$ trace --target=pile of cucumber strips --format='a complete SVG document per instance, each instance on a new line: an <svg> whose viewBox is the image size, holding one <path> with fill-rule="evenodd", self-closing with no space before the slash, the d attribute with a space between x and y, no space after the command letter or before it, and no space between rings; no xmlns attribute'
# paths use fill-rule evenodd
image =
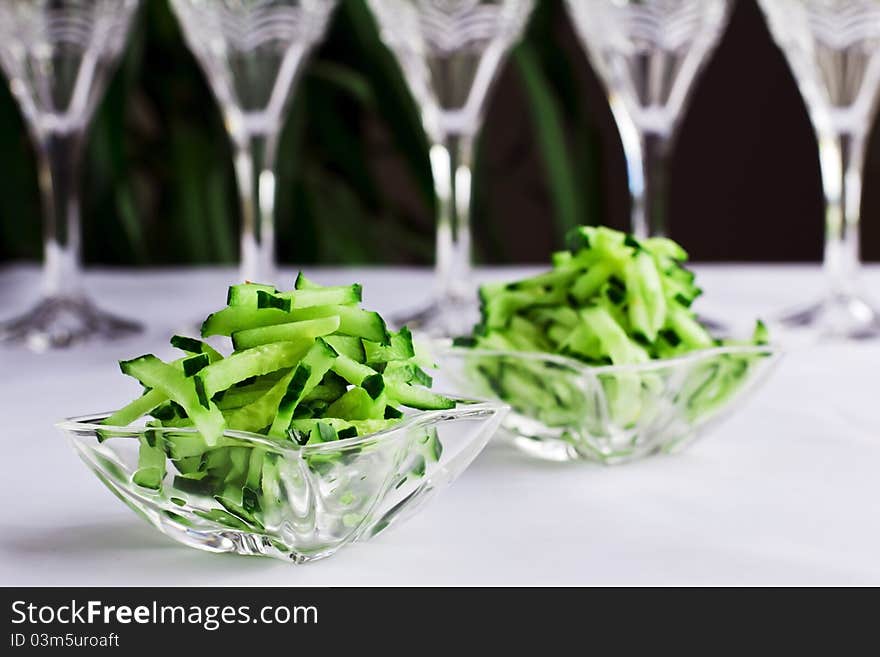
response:
<svg viewBox="0 0 880 657"><path fill-rule="evenodd" d="M242 459L262 459L264 450L241 450L223 435L229 430L251 432L292 447L319 444L381 432L403 421L404 409L439 410L455 407L453 400L428 390L433 382L417 357L410 332L405 327L390 333L380 314L361 308L361 285L327 287L311 282L300 272L292 291L280 291L269 285L246 283L229 287L227 306L207 317L202 326L202 337L229 336L233 350L227 357L201 339L174 335L170 344L182 352L181 357L168 363L151 354L119 363L122 371L144 385L144 394L102 421L107 426L124 427L147 415L147 428L195 428L186 432L144 432L139 453L139 467L134 476L135 484L159 490L166 473L166 459L172 460L181 477L207 491L223 489L235 478L240 492L259 488L259 481L267 481L264 463L237 463ZM432 449L441 450L436 440Z"/></svg>
<svg viewBox="0 0 880 657"><path fill-rule="evenodd" d="M481 319L471 335L456 339L455 345L502 353L525 352L561 355L600 369L612 419L628 426L638 421L644 409L645 385L657 385L657 374L643 376L606 369L610 366L635 365L673 358L716 347L767 344L768 334L763 322L757 321L750 341L740 342L713 337L690 307L701 292L691 271L684 266L688 255L675 241L660 237L642 239L605 227L581 227L574 228L567 236L567 249L552 254L552 270L523 280L483 285L480 289ZM482 382L482 389L551 425L575 422L583 412L583 394L567 383L561 367L555 377L545 363L519 358L472 358L471 378ZM731 354L717 359L684 390L691 420L712 410L731 396L746 379L748 365L761 355Z"/></svg>

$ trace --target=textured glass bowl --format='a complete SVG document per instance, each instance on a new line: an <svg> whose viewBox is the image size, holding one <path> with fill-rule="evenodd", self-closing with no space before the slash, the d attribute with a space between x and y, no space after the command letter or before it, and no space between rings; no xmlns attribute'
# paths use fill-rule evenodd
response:
<svg viewBox="0 0 880 657"><path fill-rule="evenodd" d="M741 346L713 348L670 359L658 360L638 365L593 367L566 357L538 353L493 351L445 346L436 347L443 385L466 394L496 398L510 405L513 411L504 418L503 431L522 450L547 460L594 460L610 464L628 461L659 452L676 452L694 440L708 425L740 406L747 393L755 389L768 375L781 354L774 346Z"/></svg>
<svg viewBox="0 0 880 657"><path fill-rule="evenodd" d="M179 475L178 462L166 457L166 473L158 489L147 488L135 483L140 443L184 444L187 436L198 436L194 429L127 427L109 427L99 424L106 415L79 417L58 423L84 462L114 494L161 532L186 545L209 551L269 556L300 563L329 556L348 543L369 538L414 512L437 491L451 483L474 460L496 430L508 409L504 404L460 399L456 409L415 413L388 431L294 449L249 432L226 431L217 449L235 449L243 463L256 450L264 450L272 466L272 475L245 491L245 499L239 502L251 510L252 519L235 512L235 506Z"/></svg>

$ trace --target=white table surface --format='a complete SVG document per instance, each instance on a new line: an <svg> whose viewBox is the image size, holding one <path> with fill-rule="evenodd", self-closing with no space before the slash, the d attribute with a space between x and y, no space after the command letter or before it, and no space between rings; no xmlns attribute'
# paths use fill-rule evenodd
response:
<svg viewBox="0 0 880 657"><path fill-rule="evenodd" d="M149 351L165 354L168 336L183 323L222 305L229 269L92 272L88 284L105 307L146 320L149 332L129 341L42 354L0 347L0 466L4 510L0 517L0 585L429 585L730 584L880 584L880 344L803 346L789 353L769 382L742 410L681 455L658 457L618 467L535 462L504 445L490 445L462 477L407 523L367 543L347 547L329 559L299 567L274 560L205 553L177 545L141 521L108 492L79 461L53 424L58 418L116 407L137 394L138 386L120 375L115 361ZM817 267L767 266L698 266L706 297L700 309L717 317L744 320L809 296L822 281ZM309 274L326 283L363 282L366 305L386 313L419 301L431 284L426 270L312 270ZM9 315L33 299L38 280L34 267L17 266L0 269L0 315ZM865 286L880 300L880 267L865 274ZM510 276L511 270L482 271L484 279Z"/></svg>

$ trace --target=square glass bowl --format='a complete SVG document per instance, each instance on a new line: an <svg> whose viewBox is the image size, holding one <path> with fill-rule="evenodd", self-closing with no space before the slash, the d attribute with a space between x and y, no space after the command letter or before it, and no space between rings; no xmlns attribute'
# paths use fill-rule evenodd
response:
<svg viewBox="0 0 880 657"><path fill-rule="evenodd" d="M321 444L303 446L271 440L259 434L227 430L217 445L206 452L202 436L193 428L110 427L99 424L107 415L75 417L59 424L86 465L122 501L160 531L178 542L207 551L269 556L300 563L327 557L352 541L368 539L414 512L435 493L451 483L476 458L498 427L508 408L502 403L460 399L455 409L412 413L390 430ZM213 467L201 459L223 462L222 472L229 472L227 486L198 474ZM138 470L142 448L157 456L149 467Z"/></svg>
<svg viewBox="0 0 880 657"><path fill-rule="evenodd" d="M434 344L443 385L464 394L496 398L513 408L503 421L503 433L521 449L537 457L556 461L591 460L609 464L624 462L660 452L674 452L689 444L710 425L741 406L743 400L765 380L781 355L774 346L727 346L698 351L676 358L656 360L636 365L592 367L570 358L548 354L453 347L447 342Z"/></svg>

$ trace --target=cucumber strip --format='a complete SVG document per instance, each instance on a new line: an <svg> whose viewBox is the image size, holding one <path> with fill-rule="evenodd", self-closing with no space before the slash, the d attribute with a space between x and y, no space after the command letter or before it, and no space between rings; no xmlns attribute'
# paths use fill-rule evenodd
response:
<svg viewBox="0 0 880 657"><path fill-rule="evenodd" d="M147 391L141 396L115 412L100 423L109 426L124 427L129 425L141 417L147 414L168 400L168 397L162 390L152 389Z"/></svg>
<svg viewBox="0 0 880 657"><path fill-rule="evenodd" d="M645 249L659 256L662 256L680 262L688 261L688 255L684 248L674 241L668 238L662 237L651 237L644 240L643 243Z"/></svg>
<svg viewBox="0 0 880 657"><path fill-rule="evenodd" d="M316 386L304 397L303 401L323 401L330 404L347 391L347 382L333 372L328 372L324 377L321 383Z"/></svg>
<svg viewBox="0 0 880 657"><path fill-rule="evenodd" d="M282 473L280 464L280 460L277 454L267 453L264 457L262 467L261 486L264 511L276 509L280 509L282 505Z"/></svg>
<svg viewBox="0 0 880 657"><path fill-rule="evenodd" d="M101 422L103 425L124 427L129 425L141 417L148 414L162 404L168 401L168 397L158 390L148 390L141 396L117 411ZM171 342L173 346L189 353L203 353L207 355L210 362L222 359L222 355L208 345L196 339L176 335L172 337ZM171 366L182 367L185 359L179 359L172 362Z"/></svg>
<svg viewBox="0 0 880 657"><path fill-rule="evenodd" d="M305 436L310 436L308 444L317 444L325 441L320 439L319 425L323 424L335 431L338 439L357 436L365 436L392 428L399 423L399 419L374 419L349 421L338 418L325 418L321 419L294 420L291 423L291 429ZM345 435L349 430L354 430L354 435L350 436Z"/></svg>
<svg viewBox="0 0 880 657"><path fill-rule="evenodd" d="M320 337L331 334L339 328L340 322L339 317L335 316L299 321L276 325L236 331L231 335L234 348L238 351L272 343L283 342L293 342Z"/></svg>
<svg viewBox="0 0 880 657"><path fill-rule="evenodd" d="M572 298L579 303L584 303L596 294L599 290L619 268L617 262L604 261L600 261L588 268L586 272L576 279L569 292Z"/></svg>
<svg viewBox="0 0 880 657"><path fill-rule="evenodd" d="M252 403L233 410L225 415L226 421L229 428L245 431L257 432L272 424L280 403L286 392L295 371L290 369L290 372L277 381L275 385Z"/></svg>
<svg viewBox="0 0 880 657"><path fill-rule="evenodd" d="M390 334L390 344L384 345L373 342L367 342L362 345L365 351L365 360L369 363L381 363L398 360L405 360L414 358L416 354L411 333L407 327L402 327L399 331Z"/></svg>
<svg viewBox="0 0 880 657"><path fill-rule="evenodd" d="M211 362L222 359L223 355L206 343L197 339L185 336L176 335L171 338L170 343L172 346L193 355L200 354L206 354Z"/></svg>
<svg viewBox="0 0 880 657"><path fill-rule="evenodd" d="M432 377L425 372L421 367L412 362L396 361L388 363L383 373L384 379L389 380L393 380L430 387L432 384ZM366 388L366 378L362 385Z"/></svg>
<svg viewBox="0 0 880 657"><path fill-rule="evenodd" d="M359 386L366 378L377 374L377 371L366 365L361 364L340 353L332 365L332 371L353 385Z"/></svg>
<svg viewBox="0 0 880 657"><path fill-rule="evenodd" d="M332 404L326 411L327 417L340 418L346 420L384 419L384 399L375 399L362 387L353 387Z"/></svg>
<svg viewBox="0 0 880 657"><path fill-rule="evenodd" d="M425 410L437 410L455 408L455 402L451 399L432 392L428 389L397 381L390 381L385 383L387 394L389 399L405 406L416 409Z"/></svg>
<svg viewBox="0 0 880 657"><path fill-rule="evenodd" d="M263 290L259 290L256 294L256 304L258 309L269 308L273 308L288 312L291 310L291 303L290 299L284 298L273 293L267 292Z"/></svg>
<svg viewBox="0 0 880 657"><path fill-rule="evenodd" d="M526 290L532 288L544 288L550 286L567 286L580 272L580 267L558 267L553 270L535 276L510 283L507 284L506 289L513 291L518 290Z"/></svg>
<svg viewBox="0 0 880 657"><path fill-rule="evenodd" d="M175 461L185 459L196 457L200 457L208 451L208 447L204 439L201 435L193 433L166 433L164 436L164 447L168 457Z"/></svg>
<svg viewBox="0 0 880 657"><path fill-rule="evenodd" d="M361 338L368 341L384 344L389 344L390 336L384 321L378 313L350 306L332 305L328 306L317 306L293 310L290 314L290 321L299 321L331 316L339 316L340 323L337 333L343 335Z"/></svg>
<svg viewBox="0 0 880 657"><path fill-rule="evenodd" d="M342 354L358 362L362 363L366 362L367 354L364 343L360 338L346 335L331 335L324 337L325 340L337 353Z"/></svg>
<svg viewBox="0 0 880 657"><path fill-rule="evenodd" d="M210 315L203 324L201 331L203 337L218 335L230 335L237 331L333 316L339 316L340 324L337 333L384 344L388 344L389 336L385 322L378 313L351 306L330 305L301 308L287 312L274 308L254 308L242 306L230 306Z"/></svg>
<svg viewBox="0 0 880 657"><path fill-rule="evenodd" d="M484 303L483 309L486 326L490 329L502 328L506 327L512 316L516 313L532 306L555 305L565 301L565 290L561 288L548 291L540 288L535 290L503 291L493 295Z"/></svg>
<svg viewBox="0 0 880 657"><path fill-rule="evenodd" d="M235 386L219 394L215 395L214 400L218 407L223 411L228 411L243 407L256 401L264 395L277 383L278 379L273 379L270 381L263 381L242 387Z"/></svg>
<svg viewBox="0 0 880 657"><path fill-rule="evenodd" d="M628 291L629 318L633 328L641 333L650 342L656 341L657 333L664 325L667 311L666 306L666 301L660 277L654 260L647 252L640 251L626 264L625 273L626 287Z"/></svg>
<svg viewBox="0 0 880 657"><path fill-rule="evenodd" d="M324 287L316 283L307 278L302 271L299 271L297 277L295 281L294 289L298 290L309 289L320 289Z"/></svg>
<svg viewBox="0 0 880 657"><path fill-rule="evenodd" d="M333 363L338 357L336 353L326 342L319 338L314 343L302 360L297 366L285 393L279 405L276 415L269 431L270 436L281 438L287 437L287 432L296 407L306 394L319 384Z"/></svg>
<svg viewBox="0 0 880 657"><path fill-rule="evenodd" d="M694 318L691 312L679 306L675 305L669 309L667 320L667 325L676 332L676 333L686 345L692 349L707 348L713 346L714 342L712 338L704 328Z"/></svg>
<svg viewBox="0 0 880 657"><path fill-rule="evenodd" d="M238 305L227 307L208 316L201 327L201 336L206 337L217 335L227 336L239 330L285 323L296 320L289 313L273 308L265 308L261 309L249 306Z"/></svg>
<svg viewBox="0 0 880 657"><path fill-rule="evenodd" d="M226 358L210 365L195 376L203 382L206 394L210 397L244 380L279 370L294 367L302 359L315 341L311 339L294 342L284 342L262 345L233 354Z"/></svg>
<svg viewBox="0 0 880 657"><path fill-rule="evenodd" d="M291 309L298 309L319 306L356 304L362 301L362 287L358 284L348 286L326 287L310 289L298 289L288 292L281 292L277 296L291 300Z"/></svg>
<svg viewBox="0 0 880 657"><path fill-rule="evenodd" d="M209 360L207 354L197 354L199 355L192 356L185 359L181 363L184 376L191 377L203 369L209 364Z"/></svg>
<svg viewBox="0 0 880 657"><path fill-rule="evenodd" d="M138 468L133 475L132 480L137 485L154 490L160 490L166 471L166 455L161 445L151 444L144 435L139 438Z"/></svg>
<svg viewBox="0 0 880 657"><path fill-rule="evenodd" d="M373 400L379 399L385 388L384 378L382 374L377 374L366 378L363 380L360 387L366 391Z"/></svg>
<svg viewBox="0 0 880 657"><path fill-rule="evenodd" d="M608 354L614 364L638 363L648 361L648 354L627 336L625 332L606 309L598 306L581 309L581 315L586 329L592 332L602 345L603 351Z"/></svg>
<svg viewBox="0 0 880 657"><path fill-rule="evenodd" d="M176 368L163 362L153 355L146 355L136 359L120 362L120 368L124 373L137 379L145 386L159 390L169 398L182 406L208 444L212 445L217 443L225 428L223 417L202 386L201 373L189 378ZM219 361L215 366L226 361ZM202 371L207 371L211 366Z"/></svg>
<svg viewBox="0 0 880 657"><path fill-rule="evenodd" d="M232 306L236 305L251 306L256 306L257 302L257 292L261 292L272 294L278 291L273 286L254 283L245 283L243 284L233 285L228 288L227 299L227 305Z"/></svg>

